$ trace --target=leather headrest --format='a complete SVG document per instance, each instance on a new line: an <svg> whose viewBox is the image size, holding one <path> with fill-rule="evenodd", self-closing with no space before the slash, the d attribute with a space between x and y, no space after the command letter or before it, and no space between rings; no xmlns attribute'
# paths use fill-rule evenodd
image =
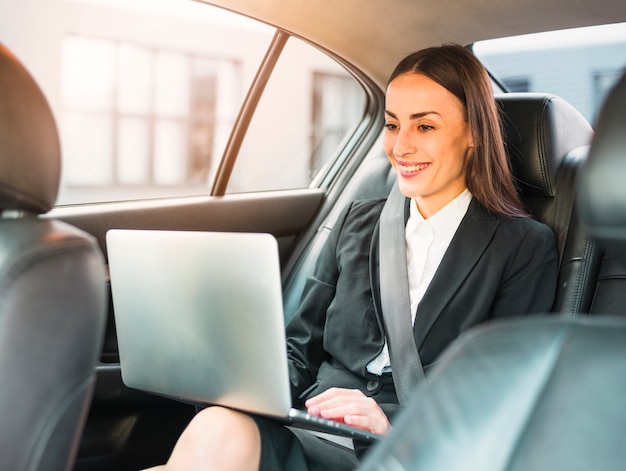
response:
<svg viewBox="0 0 626 471"><path fill-rule="evenodd" d="M583 115L563 99L550 94L534 93L508 93L496 95L496 100L501 108L506 147L512 167L513 173L518 182L519 188L523 197L554 197L557 171L564 157L573 149L588 145L593 135L593 130Z"/></svg>
<svg viewBox="0 0 626 471"><path fill-rule="evenodd" d="M15 210L41 214L50 210L56 201L60 176L60 145L55 121L47 101L39 87L26 69L4 45L0 44L0 210Z"/></svg>
<svg viewBox="0 0 626 471"><path fill-rule="evenodd" d="M624 75L615 87L610 92L599 114L595 135L590 147L588 159L581 170L579 181L580 214L587 226L589 233L603 243L612 254L626 263L626 75Z"/></svg>

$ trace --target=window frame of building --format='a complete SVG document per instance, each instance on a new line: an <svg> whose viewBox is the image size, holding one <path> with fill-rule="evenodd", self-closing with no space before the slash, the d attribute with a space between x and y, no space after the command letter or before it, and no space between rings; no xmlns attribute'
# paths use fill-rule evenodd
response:
<svg viewBox="0 0 626 471"><path fill-rule="evenodd" d="M182 51L124 40L77 35L73 34L64 38L64 47L71 47L72 42L93 41L108 45L113 52L112 69L104 72L112 78L108 99L97 106L86 104L68 95L66 89L63 95L62 130L71 119L84 122L95 119L108 124L103 132L109 135L110 146L102 152L101 175L94 175L92 182L84 178L86 168L79 179L74 177L72 165L80 164L83 149L72 149L70 143L65 151L66 165L65 191L69 194L92 194L95 201L114 199L101 196L105 194L134 194L139 198L155 196L160 197L175 194L187 194L195 188L195 193L208 193L216 167L221 155L213 144L216 139L216 129L230 129L234 121L234 114L218 113L215 100L218 77L216 73L206 75L207 65L229 69L234 81L241 80L241 64L239 60L224 57L218 58L187 51ZM150 72L145 84L149 98L148 109L130 110L121 100L124 85L118 80L123 73L121 57L124 49L141 50L150 63ZM186 112L173 110L167 111L167 105L158 105L155 66L161 56L173 58L186 69L188 95ZM164 144L160 136L168 131L179 138L179 149L184 153L175 155L179 160L175 162L162 162L159 168L160 146ZM133 156L132 162L127 159L121 162L124 151L124 129L133 123L135 130L134 139L141 133L146 141ZM199 75L193 72L200 64L204 64L205 73ZM141 161L135 169L124 167L137 160ZM212 81L213 90L206 90L206 81ZM69 201L60 203L86 202L84 197L73 202L70 196ZM197 80L204 80L204 87L199 87ZM238 102L239 97L231 97ZM76 67L70 63L69 68ZM141 152L146 154L139 158Z"/></svg>

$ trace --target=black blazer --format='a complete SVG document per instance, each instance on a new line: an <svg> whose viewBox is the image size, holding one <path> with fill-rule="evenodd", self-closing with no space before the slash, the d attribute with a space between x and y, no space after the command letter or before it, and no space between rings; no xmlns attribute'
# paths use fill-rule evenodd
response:
<svg viewBox="0 0 626 471"><path fill-rule="evenodd" d="M351 203L339 217L319 258L313 276L307 280L298 310L287 327L287 345L293 396L297 407L306 399L331 387L357 388L376 399L390 417L398 406L390 375L374 376L366 371L366 365L381 352L384 344L378 265L378 222L385 200L369 200ZM421 360L426 370L460 333L475 325L493 319L550 311L555 296L558 262L555 238L550 228L530 218L507 218L492 215L474 198L418 308L413 331Z"/></svg>

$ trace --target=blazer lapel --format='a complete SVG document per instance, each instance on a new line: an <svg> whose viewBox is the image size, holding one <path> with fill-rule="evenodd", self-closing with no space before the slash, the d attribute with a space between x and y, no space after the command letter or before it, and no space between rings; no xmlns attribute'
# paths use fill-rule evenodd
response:
<svg viewBox="0 0 626 471"><path fill-rule="evenodd" d="M417 314L414 325L414 335L418 349L422 344L424 339L437 318L476 264L492 239L499 222L495 217L486 211L476 199L472 199L469 208L449 246L424 296L417 309Z"/></svg>
<svg viewBox="0 0 626 471"><path fill-rule="evenodd" d="M369 269L370 277L370 286L378 324L381 332L386 336L386 334L383 323L382 312L382 304L380 288L379 254L378 246L379 242L379 229L380 225L378 220L374 229L370 246L370 254L369 259L370 271Z"/></svg>

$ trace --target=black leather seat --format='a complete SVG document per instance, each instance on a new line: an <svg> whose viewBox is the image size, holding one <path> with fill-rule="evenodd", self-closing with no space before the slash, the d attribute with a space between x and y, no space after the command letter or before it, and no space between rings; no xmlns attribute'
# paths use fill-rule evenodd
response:
<svg viewBox="0 0 626 471"><path fill-rule="evenodd" d="M589 311L595 287L598 269L602 254L579 223L575 209L575 179L579 167L584 162L593 131L586 119L566 101L552 94L528 93L497 94L496 99L502 113L506 147L522 197L532 215L553 229L557 238L560 263L559 287L553 310L574 315ZM385 198L395 180L395 174L384 155L375 155L366 160L336 206L338 210L350 201L365 198ZM285 284L284 303L287 320L291 318L297 307L305 279L312 273L315 262L339 211L334 211L320 229Z"/></svg>
<svg viewBox="0 0 626 471"><path fill-rule="evenodd" d="M597 123L598 132L586 171L581 178L581 211L587 224L588 231L598 239L598 244L603 254L597 271L595 287L589 309L589 315L606 314L626 316L626 246L623 242L623 237L626 217L624 183L626 175L626 86L624 77L611 96Z"/></svg>
<svg viewBox="0 0 626 471"><path fill-rule="evenodd" d="M573 315L588 312L595 287L597 272L602 254L579 221L576 211L576 178L579 169L586 159L589 144L593 135L593 130L582 114L562 98L550 94L530 93L500 94L497 99L503 112L505 143L512 166L512 170L520 188L520 193L531 214L537 219L550 227L556 235L559 254L559 281L553 311Z"/></svg>
<svg viewBox="0 0 626 471"><path fill-rule="evenodd" d="M105 283L103 258L95 242L90 236L67 224L40 216L49 211L55 202L60 177L60 147L55 122L47 102L36 83L13 55L0 43L0 243L0 470L56 471L69 469L75 454L95 380L94 369L101 347L105 317Z"/></svg>
<svg viewBox="0 0 626 471"><path fill-rule="evenodd" d="M626 320L615 315L573 319L562 316L534 317L495 323L468 331L444 354L427 379L416 391L413 400L399 418L390 434L371 453L360 469L364 471L383 470L478 470L485 471L522 470L579 471L594 469L608 471L625 469L626 457L623 434L626 429L626 402L623 397L626 386ZM610 95L600 117L587 161L581 169L579 191L580 215L591 235L621 263L626 262L626 90L626 75ZM621 313L626 312L626 306L621 305Z"/></svg>

